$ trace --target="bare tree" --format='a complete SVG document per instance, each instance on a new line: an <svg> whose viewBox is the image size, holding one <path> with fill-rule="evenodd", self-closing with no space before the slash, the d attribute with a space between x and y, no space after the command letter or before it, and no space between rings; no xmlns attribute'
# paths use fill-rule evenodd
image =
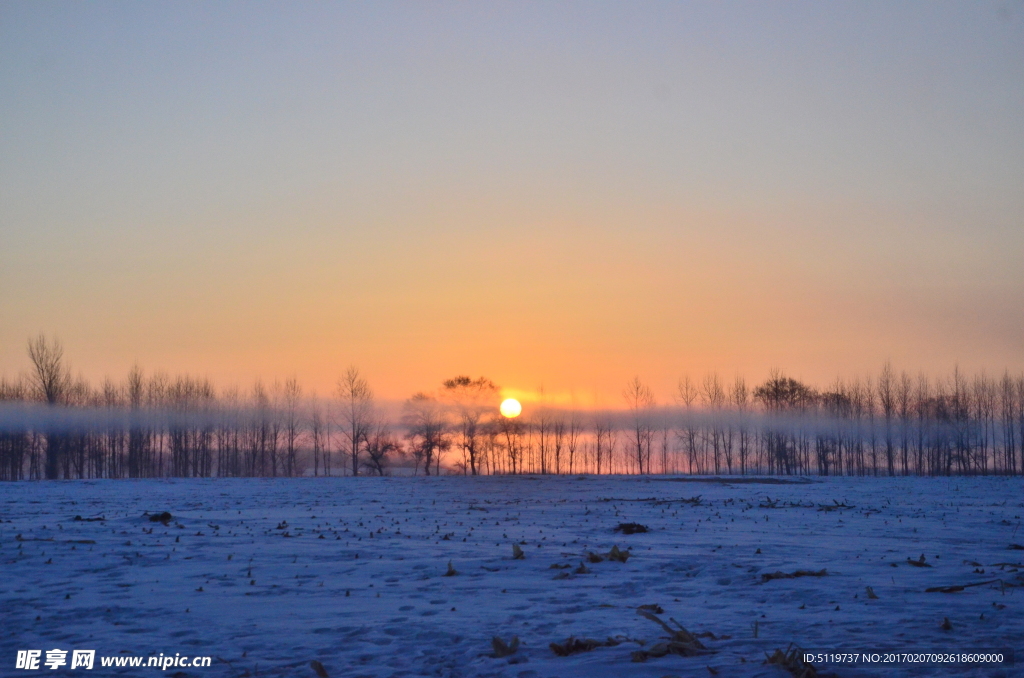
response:
<svg viewBox="0 0 1024 678"><path fill-rule="evenodd" d="M147 474L146 461L149 445L150 435L149 431L140 426L132 426L129 433L127 460L127 477L136 478L142 477ZM127 400L132 413L138 414L145 405L145 381L143 373L137 362L131 369L128 374L125 387Z"/></svg>
<svg viewBox="0 0 1024 678"><path fill-rule="evenodd" d="M314 476L318 476L320 471L320 463L324 448L324 420L320 405L314 396L311 408L310 423L310 432L313 449Z"/></svg>
<svg viewBox="0 0 1024 678"><path fill-rule="evenodd" d="M568 432L567 446L569 473L575 473L575 462L582 434L584 433L583 424L575 410L570 413Z"/></svg>
<svg viewBox="0 0 1024 678"><path fill-rule="evenodd" d="M49 343L44 335L40 334L37 338L28 342L28 355L33 365L32 382L42 398L47 404L55 405L63 402L72 384L70 372L64 362L63 348L59 340L55 338Z"/></svg>
<svg viewBox="0 0 1024 678"><path fill-rule="evenodd" d="M918 473L934 473L934 469L924 470L926 467L927 441L930 424L930 413L932 402L930 383L926 375L920 374L918 378L914 394L915 436L915 449Z"/></svg>
<svg viewBox="0 0 1024 678"><path fill-rule="evenodd" d="M607 473L611 473L613 469L613 461L615 444L616 430L611 421L603 417L598 417L594 423L594 449L595 471L599 476L602 472L602 464L603 462Z"/></svg>
<svg viewBox="0 0 1024 678"><path fill-rule="evenodd" d="M749 407L749 393L745 380L738 376L735 380L731 394L732 404L741 422L738 433L739 450L739 462L741 475L746 474L750 443L750 433L744 419Z"/></svg>
<svg viewBox="0 0 1024 678"><path fill-rule="evenodd" d="M1014 382L1008 371L1005 371L999 383L1000 420L1002 432L1002 443L1003 453L1001 464L1003 473L1016 474L1016 452L1018 445L1018 436L1015 427L1015 393Z"/></svg>
<svg viewBox="0 0 1024 678"><path fill-rule="evenodd" d="M505 456L506 472L513 474L522 473L524 468L523 420L519 417L507 417L501 416L498 420L497 427L505 449Z"/></svg>
<svg viewBox="0 0 1024 678"><path fill-rule="evenodd" d="M465 470L475 476L479 473L482 440L489 420L493 419L495 412L494 402L498 394L498 387L488 379L481 377L474 380L467 376L459 376L443 382L441 395L452 412L457 437L456 444L463 453Z"/></svg>
<svg viewBox="0 0 1024 678"><path fill-rule="evenodd" d="M553 440L552 449L553 453L554 473L558 475L561 471L561 464L562 452L565 446L566 434L566 423L559 415L555 420L552 426L552 436Z"/></svg>
<svg viewBox="0 0 1024 678"><path fill-rule="evenodd" d="M645 470L649 471L649 463L653 434L650 417L654 402L653 392L636 376L625 388L622 395L633 417L633 424L630 443L637 462L639 474L643 474Z"/></svg>
<svg viewBox="0 0 1024 678"><path fill-rule="evenodd" d="M539 389L540 405L536 410L534 423L529 432L531 433L536 432L538 439L538 444L537 449L540 465L540 473L544 474L548 473L548 465L547 467L551 430L551 420L545 400L545 392L543 386Z"/></svg>
<svg viewBox="0 0 1024 678"><path fill-rule="evenodd" d="M912 404L913 382L909 374L905 371L901 371L900 377L896 387L896 407L900 423L900 447L902 471L903 475L909 475L909 441Z"/></svg>
<svg viewBox="0 0 1024 678"><path fill-rule="evenodd" d="M323 456L325 475L332 476L331 429L331 422L330 403L329 399L325 403L324 426L324 445Z"/></svg>
<svg viewBox="0 0 1024 678"><path fill-rule="evenodd" d="M216 437L218 460L218 475L236 477L244 475L243 449L244 432L240 415L240 394L237 385L224 390L220 403L220 414Z"/></svg>
<svg viewBox="0 0 1024 678"><path fill-rule="evenodd" d="M146 385L146 406L159 409L168 406L170 384L168 374L158 371L151 376ZM166 471L165 462L165 453L168 441L167 429L166 425L159 425L152 428L153 443L151 465L151 475L163 477Z"/></svg>
<svg viewBox="0 0 1024 678"><path fill-rule="evenodd" d="M247 461L246 475L255 476L265 476L267 472L267 453L270 435L270 400L262 381L257 380L253 386L248 418L249 422L246 433L247 441Z"/></svg>
<svg viewBox="0 0 1024 678"><path fill-rule="evenodd" d="M441 405L434 397L424 393L417 393L405 402L403 419L407 427L413 455L417 461L422 463L426 475L430 475L431 464L435 465L436 471L439 475L441 455L450 447L444 415Z"/></svg>
<svg viewBox="0 0 1024 678"><path fill-rule="evenodd" d="M720 412L725 403L726 396L717 373L713 372L706 375L703 381L701 389L701 397L704 408L711 416L711 425L705 428L706 432L705 439L710 433L710 443L715 473L720 473L721 467L721 459L724 446L724 433L718 422ZM727 453L727 464L731 474L731 450Z"/></svg>
<svg viewBox="0 0 1024 678"><path fill-rule="evenodd" d="M128 434L121 425L111 424L107 428L103 435L94 441L90 455L91 467L89 477L122 477L127 463L126 455L128 439ZM104 407L112 413L125 410L127 402L127 395L124 389L107 377L104 381L102 389L102 402Z"/></svg>
<svg viewBox="0 0 1024 678"><path fill-rule="evenodd" d="M28 354L33 365L32 382L42 399L51 406L63 403L71 386L70 372L63 360L63 347L56 338L49 343L44 335L40 334L37 338L28 342ZM58 477L65 437L56 433L46 433L45 478L54 480Z"/></svg>
<svg viewBox="0 0 1024 678"><path fill-rule="evenodd" d="M887 361L884 365L877 383L878 396L884 418L885 426L886 461L889 476L895 475L895 459L892 429L892 421L896 408L896 392L895 377L891 364Z"/></svg>
<svg viewBox="0 0 1024 678"><path fill-rule="evenodd" d="M33 443L38 436L33 431L16 430L0 430L0 480L20 480L24 478L26 457L29 461L29 478L38 477L38 470L32 466L38 466L38 456L36 452L36 447ZM29 388L24 379L18 378L12 382L0 377L0 402L7 401L21 401L27 399Z"/></svg>
<svg viewBox="0 0 1024 678"><path fill-rule="evenodd" d="M688 457L688 473L703 473L704 471L698 455L697 442L699 430L693 419L693 406L699 395L698 390L687 374L678 381L677 394L677 403L683 406L685 421L680 431L677 432L677 436L683 439Z"/></svg>
<svg viewBox="0 0 1024 678"><path fill-rule="evenodd" d="M342 433L346 441L353 476L358 475L360 466L360 451L369 433L373 412L373 396L368 384L356 367L351 366L338 382L337 393L341 406Z"/></svg>
<svg viewBox="0 0 1024 678"><path fill-rule="evenodd" d="M1018 465L1013 473L1024 473L1024 372L1017 377L1015 384L1016 402L1017 435L1018 445Z"/></svg>
<svg viewBox="0 0 1024 678"><path fill-rule="evenodd" d="M285 428L284 432L285 442L285 474L290 477L296 475L298 468L297 454L298 450L298 442L301 430L299 407L302 393L302 389L296 378L292 377L285 382L283 389L283 398L285 413Z"/></svg>
<svg viewBox="0 0 1024 678"><path fill-rule="evenodd" d="M366 458L363 463L367 471L372 475L383 476L387 474L390 457L401 450L401 445L398 439L392 435L388 426L383 419L379 419L371 428L371 432L367 437L365 446L366 452Z"/></svg>

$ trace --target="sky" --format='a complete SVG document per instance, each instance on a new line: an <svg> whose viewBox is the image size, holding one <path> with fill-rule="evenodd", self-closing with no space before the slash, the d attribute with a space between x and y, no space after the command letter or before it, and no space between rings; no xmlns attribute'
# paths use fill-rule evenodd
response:
<svg viewBox="0 0 1024 678"><path fill-rule="evenodd" d="M145 369L207 376L223 387L296 376L308 390L327 395L348 365L358 366L381 398L401 399L458 374L489 377L511 393L606 407L620 405L623 386L637 375L668 403L680 376L717 372L758 382L774 367L815 384L877 372L885 361L912 372L1024 371L1024 2L714 2L258 3L0 2L0 376L27 371L26 341L41 332L60 338L74 372L91 380L120 379L135 362Z"/></svg>

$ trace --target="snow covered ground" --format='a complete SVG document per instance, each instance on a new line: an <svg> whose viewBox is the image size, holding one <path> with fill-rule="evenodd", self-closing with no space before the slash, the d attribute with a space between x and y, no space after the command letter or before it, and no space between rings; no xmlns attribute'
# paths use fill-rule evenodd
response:
<svg viewBox="0 0 1024 678"><path fill-rule="evenodd" d="M947 675L1024 676L1024 551L1008 548L1024 542L1024 478L886 479L690 479L590 476L92 481L8 483L0 487L0 674L235 676L316 676L311 660L319 661L328 676L646 676L789 676L784 668L764 664L765 654L793 643L816 652L1017 651L1017 665L817 665L840 676ZM15 670L18 649L95 649L98 655L210 655L211 668L136 669ZM655 605L696 635L711 653L687 657L671 654L633 663L631 656L667 635L655 622L637 613L639 605ZM561 658L548 647L571 637L623 641ZM521 641L514 655L491 657L493 636ZM605 554L614 546L631 551L627 561L588 562L587 552ZM628 521L644 524L649 532L626 535L613 529ZM926 592L926 588L987 582L952 593ZM763 575L800 570L825 575L771 579ZM166 525L143 514L170 511ZM525 555L513 560L513 542Z"/></svg>

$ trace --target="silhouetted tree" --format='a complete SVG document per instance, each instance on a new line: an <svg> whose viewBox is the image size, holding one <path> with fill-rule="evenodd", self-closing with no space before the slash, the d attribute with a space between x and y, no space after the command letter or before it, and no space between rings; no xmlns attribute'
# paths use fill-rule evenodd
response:
<svg viewBox="0 0 1024 678"><path fill-rule="evenodd" d="M447 434L447 428L442 407L435 397L422 393L417 393L405 402L403 420L406 425L414 458L423 465L425 475L430 475L431 464L435 465L436 473L440 473L440 462L442 454L451 446Z"/></svg>
<svg viewBox="0 0 1024 678"><path fill-rule="evenodd" d="M493 421L496 412L495 401L498 395L498 387L488 379L480 377L475 380L463 375L443 382L441 394L451 412L456 439L455 443L462 452L465 470L473 475L478 475L481 453L481 446L486 426Z"/></svg>
<svg viewBox="0 0 1024 678"><path fill-rule="evenodd" d="M649 471L649 463L653 434L651 422L651 411L654 406L654 398L652 390L641 381L637 375L625 388L622 395L632 415L633 424L630 436L630 443L634 457L637 462L638 472L642 474Z"/></svg>
<svg viewBox="0 0 1024 678"><path fill-rule="evenodd" d="M688 472L700 474L704 472L698 453L698 441L699 429L693 421L694 404L698 397L698 391L688 375L684 375L678 382L676 402L684 408L684 423L676 435L682 439L688 456Z"/></svg>
<svg viewBox="0 0 1024 678"><path fill-rule="evenodd" d="M56 338L49 342L41 333L37 338L28 342L28 354L33 366L32 380L35 387L44 402L51 406L55 406L64 402L71 385L70 372L63 360L63 347ZM65 438L62 433L48 432L46 436L46 456L44 473L47 479L54 479L58 477Z"/></svg>
<svg viewBox="0 0 1024 678"><path fill-rule="evenodd" d="M340 412L342 433L345 439L353 476L358 475L360 466L360 449L364 445L370 429L373 412L373 395L366 380L361 375L356 367L350 366L338 383L337 394L341 403Z"/></svg>
<svg viewBox="0 0 1024 678"><path fill-rule="evenodd" d="M382 476L386 475L391 456L401 451L400 441L392 435L388 426L383 420L378 420L371 428L371 432L367 437L365 445L366 457L363 463L366 470L372 475Z"/></svg>
<svg viewBox="0 0 1024 678"><path fill-rule="evenodd" d="M568 462L568 472L571 474L575 472L575 463L581 439L584 432L583 423L574 409L570 414L569 419L567 444Z"/></svg>

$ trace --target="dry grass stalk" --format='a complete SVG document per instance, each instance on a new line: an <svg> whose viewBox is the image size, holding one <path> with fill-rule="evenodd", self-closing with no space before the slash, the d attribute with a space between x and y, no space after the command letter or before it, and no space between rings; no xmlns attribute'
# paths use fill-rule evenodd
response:
<svg viewBox="0 0 1024 678"><path fill-rule="evenodd" d="M924 592L934 592L951 593L963 591L967 588L997 583L1003 584L1004 582L1000 579L993 579L984 581L961 585L940 586L927 588Z"/></svg>
<svg viewBox="0 0 1024 678"><path fill-rule="evenodd" d="M610 638L605 641L599 641L594 639L570 637L562 643L551 643L548 647L558 656L564 657L577 653L591 651L598 647L612 647L618 645L620 641Z"/></svg>
<svg viewBox="0 0 1024 678"><path fill-rule="evenodd" d="M647 533L649 530L647 526L634 522L628 523L621 523L613 530L616 532L620 532L626 535L641 533Z"/></svg>
<svg viewBox="0 0 1024 678"><path fill-rule="evenodd" d="M150 522L158 522L163 523L166 527L173 518L172 514L166 511L158 513L148 515Z"/></svg>
<svg viewBox="0 0 1024 678"><path fill-rule="evenodd" d="M592 552L587 552L586 557L587 561L591 563L599 563L606 559L615 561L625 563L632 554L628 549L624 550L620 550L617 545L613 545L610 551L606 554L600 554Z"/></svg>
<svg viewBox="0 0 1024 678"><path fill-rule="evenodd" d="M766 654L766 659L765 664L776 665L782 666L786 670L795 678L817 678L818 674L816 668L811 664L803 660L803 650L791 644L785 652L778 648L771 656Z"/></svg>
<svg viewBox="0 0 1024 678"><path fill-rule="evenodd" d="M646 604L638 606L638 611L647 611L654 614L660 614L664 613L664 609L660 605L656 604Z"/></svg>
<svg viewBox="0 0 1024 678"><path fill-rule="evenodd" d="M666 642L659 642L646 649L631 652L632 662L643 662L650 658L662 657L671 654L687 657L711 653L712 651L702 644L695 635L689 632L674 619L670 619L678 628L674 628L646 609L638 609L638 614L656 623L669 634Z"/></svg>
<svg viewBox="0 0 1024 678"><path fill-rule="evenodd" d="M813 577L820 577L827 576L827 569L823 569L818 571L804 570L798 570L791 573L786 573L779 571L772 573L766 573L761 575L762 583L777 579L789 579L808 576Z"/></svg>
<svg viewBox="0 0 1024 678"><path fill-rule="evenodd" d="M496 636L492 638L492 644L493 652L491 656L495 658L503 658L512 655L518 650L520 642L518 636L513 636L507 645L500 637Z"/></svg>

